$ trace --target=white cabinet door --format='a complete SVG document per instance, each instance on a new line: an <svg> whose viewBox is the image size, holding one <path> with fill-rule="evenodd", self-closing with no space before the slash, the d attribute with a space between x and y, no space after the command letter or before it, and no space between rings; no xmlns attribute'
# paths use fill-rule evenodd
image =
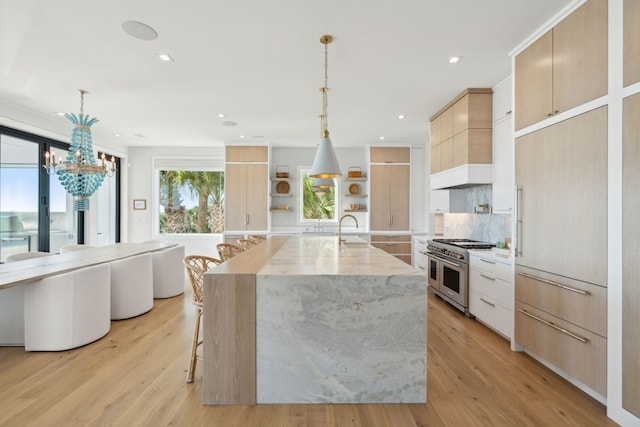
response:
<svg viewBox="0 0 640 427"><path fill-rule="evenodd" d="M493 190L493 211L499 213L509 213L513 212L514 194L514 143L512 133L512 119L507 117L494 124L493 133Z"/></svg>
<svg viewBox="0 0 640 427"><path fill-rule="evenodd" d="M462 190L431 190L429 193L429 209L431 213L464 213L466 206L466 191Z"/></svg>

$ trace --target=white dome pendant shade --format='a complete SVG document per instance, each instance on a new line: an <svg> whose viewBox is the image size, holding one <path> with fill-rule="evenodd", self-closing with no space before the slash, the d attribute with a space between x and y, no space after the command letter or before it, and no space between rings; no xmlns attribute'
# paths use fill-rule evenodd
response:
<svg viewBox="0 0 640 427"><path fill-rule="evenodd" d="M342 176L340 168L328 131L325 130L325 136L321 140L317 150L313 164L309 175L314 178L338 178Z"/></svg>
<svg viewBox="0 0 640 427"><path fill-rule="evenodd" d="M322 102L323 112L321 116L321 120L322 138L318 147L312 167L309 175L314 178L338 178L342 176L339 164L329 135L328 126L328 93L329 89L328 84L328 44L332 42L332 36L325 35L320 38L321 43L324 44L324 85L320 90L322 93Z"/></svg>

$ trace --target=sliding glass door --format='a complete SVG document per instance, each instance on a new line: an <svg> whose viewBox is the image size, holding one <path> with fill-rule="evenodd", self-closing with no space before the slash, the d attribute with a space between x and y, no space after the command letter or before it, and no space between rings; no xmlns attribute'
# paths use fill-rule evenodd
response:
<svg viewBox="0 0 640 427"><path fill-rule="evenodd" d="M37 251L38 247L39 217L39 153L38 144L9 136L0 134L0 262L4 262L7 256L15 253Z"/></svg>

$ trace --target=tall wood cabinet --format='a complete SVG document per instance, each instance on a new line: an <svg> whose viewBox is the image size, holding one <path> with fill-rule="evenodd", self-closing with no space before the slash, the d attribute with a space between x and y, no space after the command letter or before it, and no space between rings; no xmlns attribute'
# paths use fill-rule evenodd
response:
<svg viewBox="0 0 640 427"><path fill-rule="evenodd" d="M225 188L225 230L232 231L268 231L268 187L269 183L268 166L268 146L227 146L226 151Z"/></svg>
<svg viewBox="0 0 640 427"><path fill-rule="evenodd" d="M622 368L624 374L622 380L622 407L640 417L640 326L640 271L640 247L638 243L640 236L640 193L637 186L640 181L640 126L640 94L636 94L625 99L623 105L623 162L622 166L623 178L622 209L622 263L623 267L622 300Z"/></svg>
<svg viewBox="0 0 640 427"><path fill-rule="evenodd" d="M517 112L514 129L518 130L565 111L606 94L608 82L608 0L589 0L552 29L543 35L515 58L515 107Z"/></svg>
<svg viewBox="0 0 640 427"><path fill-rule="evenodd" d="M624 85L625 87L640 81L640 2L636 0L624 0L623 43L624 60L623 75Z"/></svg>
<svg viewBox="0 0 640 427"><path fill-rule="evenodd" d="M410 149L406 147L371 147L370 152L370 230L375 231L410 231Z"/></svg>
<svg viewBox="0 0 640 427"><path fill-rule="evenodd" d="M608 110L605 106L518 138L515 147L517 197L516 204L516 293L515 340L529 350L552 363L601 394L606 396L607 276L607 188Z"/></svg>

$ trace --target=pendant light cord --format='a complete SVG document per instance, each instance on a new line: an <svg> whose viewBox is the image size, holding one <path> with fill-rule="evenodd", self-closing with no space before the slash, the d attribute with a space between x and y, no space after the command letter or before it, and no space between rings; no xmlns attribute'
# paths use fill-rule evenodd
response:
<svg viewBox="0 0 640 427"><path fill-rule="evenodd" d="M323 42L325 46L324 53L324 85L321 90L323 94L323 102L322 107L323 111L322 116L322 129L324 137L328 137L329 133L328 128L328 72L328 45L330 41L325 39Z"/></svg>

